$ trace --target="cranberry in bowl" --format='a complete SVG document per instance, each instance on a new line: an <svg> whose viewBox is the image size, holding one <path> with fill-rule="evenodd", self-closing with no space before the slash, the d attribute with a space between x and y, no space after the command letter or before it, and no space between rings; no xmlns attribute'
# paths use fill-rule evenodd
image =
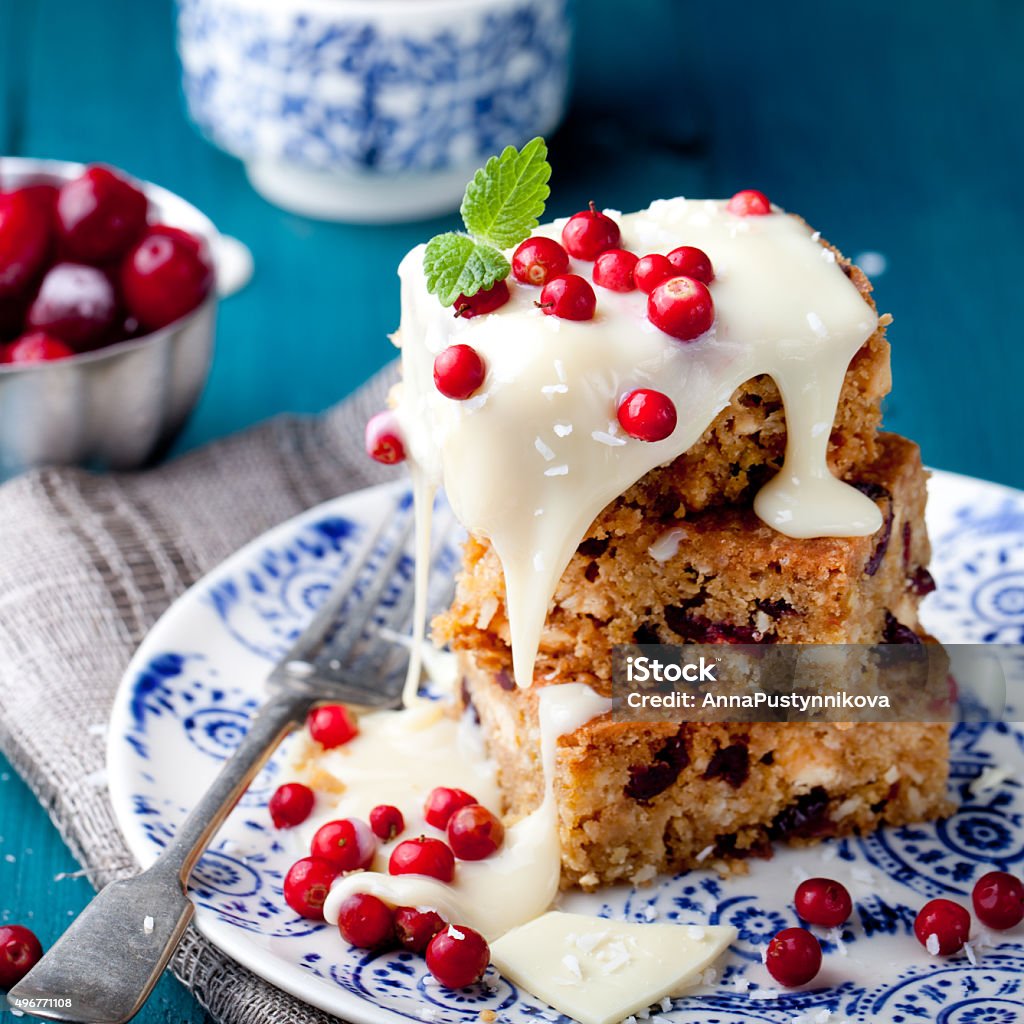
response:
<svg viewBox="0 0 1024 1024"><path fill-rule="evenodd" d="M141 182L112 167L18 158L0 158L0 480L36 466L75 464L122 470L148 465L166 451L185 423L205 384L212 356L217 299L211 246L220 238L211 222L185 200L157 186Z"/></svg>

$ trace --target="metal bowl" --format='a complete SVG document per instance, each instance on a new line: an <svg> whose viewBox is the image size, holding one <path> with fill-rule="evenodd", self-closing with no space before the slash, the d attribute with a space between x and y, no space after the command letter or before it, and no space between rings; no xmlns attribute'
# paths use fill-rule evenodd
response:
<svg viewBox="0 0 1024 1024"><path fill-rule="evenodd" d="M212 357L217 296L215 291L189 315L153 333L63 360L27 365L0 365L0 480L29 468L47 465L83 465L97 468L130 469L145 465L164 455L192 412L206 381ZM151 218L207 238L212 251L220 236L208 218L185 200L158 186L139 182L151 205ZM5 189L35 183L60 183L82 174L84 164L17 158L0 158L0 181Z"/></svg>

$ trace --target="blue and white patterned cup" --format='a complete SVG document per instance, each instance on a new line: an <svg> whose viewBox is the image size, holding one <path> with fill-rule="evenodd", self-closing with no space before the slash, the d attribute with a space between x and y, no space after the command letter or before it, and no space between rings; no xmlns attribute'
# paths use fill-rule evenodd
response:
<svg viewBox="0 0 1024 1024"><path fill-rule="evenodd" d="M178 0L178 42L188 109L202 132L221 148L243 159L254 188L277 205L314 217L365 222L406 221L456 208L469 175L489 155L555 129L563 114L567 90L571 26L567 0Z"/></svg>

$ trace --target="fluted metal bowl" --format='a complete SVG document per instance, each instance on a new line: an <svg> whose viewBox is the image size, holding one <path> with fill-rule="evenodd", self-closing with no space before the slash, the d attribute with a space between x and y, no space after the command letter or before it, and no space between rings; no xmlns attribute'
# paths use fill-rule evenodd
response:
<svg viewBox="0 0 1024 1024"><path fill-rule="evenodd" d="M84 465L98 468L133 469L154 461L167 450L189 417L205 384L212 358L217 297L216 289L191 313L158 331L63 360L25 365L0 364L0 480L29 468L46 465ZM209 219L185 200L158 186L139 182L151 205L151 218L206 238L213 249L219 235ZM84 164L20 158L0 158L0 181L4 190L34 183L61 183L82 174Z"/></svg>

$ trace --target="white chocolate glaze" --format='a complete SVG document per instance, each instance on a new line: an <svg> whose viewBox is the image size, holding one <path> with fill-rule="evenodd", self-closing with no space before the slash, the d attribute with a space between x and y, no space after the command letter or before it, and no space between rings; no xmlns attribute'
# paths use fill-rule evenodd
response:
<svg viewBox="0 0 1024 1024"><path fill-rule="evenodd" d="M597 288L597 311L593 321L573 322L545 315L533 305L539 290L510 281L511 301L494 313L468 320L456 317L425 290L422 245L401 263L402 317L397 339L402 347L403 376L396 407L411 459L429 482L443 486L455 514L471 533L490 539L504 570L516 681L530 686L539 639L552 595L571 556L601 510L651 469L675 459L697 441L740 383L765 372L777 380L786 408L788 439L784 468L757 496L754 509L763 520L790 537L857 536L873 533L882 525L879 510L867 497L832 476L825 457L841 385L850 359L877 327L875 314L803 221L783 213L743 218L730 213L722 201L663 200L636 214L611 214L622 227L622 246L638 253L667 252L681 244L697 245L710 255L717 275L711 286L717 314L712 330L692 343L680 343L654 327L645 316L647 296L639 291L623 294ZM625 436L615 417L619 398L634 387L654 387L673 399L680 420L668 439L650 444ZM485 360L488 374L480 391L466 402L448 400L433 387L434 356L453 342L472 345ZM571 270L591 279L591 265L573 260ZM562 224L555 222L537 231L556 238Z"/></svg>
<svg viewBox="0 0 1024 1024"><path fill-rule="evenodd" d="M324 908L326 921L336 923L341 902L354 892L371 893L393 905L435 908L449 922L474 928L491 940L547 911L558 891L561 865L553 781L557 739L610 709L611 702L581 683L549 687L540 694L539 711L546 794L538 810L508 827L502 848L492 857L476 862L458 861L453 884L414 875L391 876L386 873L391 848L399 841L421 835L443 835L424 821L422 810L425 797L434 786L453 786L467 790L494 811L501 807L492 764L486 762L481 746L471 741L476 729L447 718L439 705L420 702L408 709L372 713L360 719L360 734L347 745L317 756L315 770L329 773L346 787L334 804L325 807L320 797L316 814L296 832L304 851L316 830L327 821L351 815L366 819L373 805L390 803L402 810L407 826L401 835L378 850L372 870L348 874L335 882ZM295 776L314 785L317 781L300 762Z"/></svg>

